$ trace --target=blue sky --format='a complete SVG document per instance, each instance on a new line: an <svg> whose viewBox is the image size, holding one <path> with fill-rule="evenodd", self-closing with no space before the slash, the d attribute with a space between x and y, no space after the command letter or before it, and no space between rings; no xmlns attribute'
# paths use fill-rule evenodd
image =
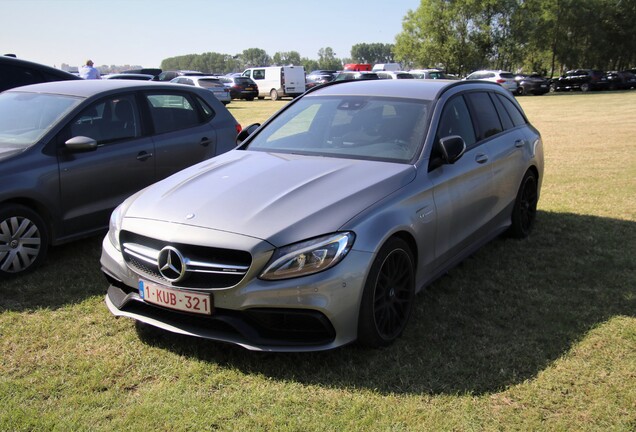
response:
<svg viewBox="0 0 636 432"><path fill-rule="evenodd" d="M223 1L207 0L0 0L0 54L14 53L20 58L58 67L63 63L77 67L90 57L97 65L140 65L144 67L159 67L162 59L181 55L213 52L235 55L249 48L262 48L271 56L277 52L298 51L301 56L317 60L319 48L331 47L339 58L349 58L351 46L360 43L394 43L396 35L402 31L402 21L408 10L416 10L421 0L312 0L227 0Z"/></svg>

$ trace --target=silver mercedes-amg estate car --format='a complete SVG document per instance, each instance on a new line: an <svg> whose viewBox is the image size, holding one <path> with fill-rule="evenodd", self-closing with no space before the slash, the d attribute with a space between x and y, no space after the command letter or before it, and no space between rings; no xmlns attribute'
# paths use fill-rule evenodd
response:
<svg viewBox="0 0 636 432"><path fill-rule="evenodd" d="M388 345L401 335L407 323L417 292L492 238L506 232L514 237L526 237L534 225L543 172L542 139L509 91L494 83L470 81L374 80L331 83L319 87L294 100L261 125L248 126L238 137L238 148L184 170L133 195L113 212L100 263L109 283L106 306L114 314L169 331L237 344L249 349L272 351L306 351L330 349L355 341L373 347Z"/></svg>

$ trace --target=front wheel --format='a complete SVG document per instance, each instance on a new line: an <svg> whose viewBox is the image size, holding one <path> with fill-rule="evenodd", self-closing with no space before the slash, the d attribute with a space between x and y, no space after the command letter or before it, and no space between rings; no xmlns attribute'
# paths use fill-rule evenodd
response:
<svg viewBox="0 0 636 432"><path fill-rule="evenodd" d="M533 171L528 171L525 175L522 181L514 204L511 221L512 223L509 232L512 237L517 238L526 238L530 233L535 224L538 199L538 189L537 178Z"/></svg>
<svg viewBox="0 0 636 432"><path fill-rule="evenodd" d="M0 278L33 270L45 260L48 244L48 233L45 223L37 213L26 207L19 205L8 205L0 207Z"/></svg>
<svg viewBox="0 0 636 432"><path fill-rule="evenodd" d="M389 345L402 334L410 316L415 294L415 275L413 254L406 242L398 238L392 238L381 248L375 259L365 284L360 310L358 326L358 341L361 345L374 348Z"/></svg>
<svg viewBox="0 0 636 432"><path fill-rule="evenodd" d="M270 92L270 97L272 101L275 101L279 99L279 95L276 89L272 89Z"/></svg>
<svg viewBox="0 0 636 432"><path fill-rule="evenodd" d="M581 85L580 88L582 92L587 92L591 89L589 84L587 83L585 83Z"/></svg>

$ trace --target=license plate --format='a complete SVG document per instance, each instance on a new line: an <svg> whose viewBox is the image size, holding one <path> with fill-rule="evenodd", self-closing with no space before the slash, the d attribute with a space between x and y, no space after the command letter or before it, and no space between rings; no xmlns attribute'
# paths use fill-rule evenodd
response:
<svg viewBox="0 0 636 432"><path fill-rule="evenodd" d="M255 90L251 87L246 87L245 90L248 91L252 91Z"/></svg>
<svg viewBox="0 0 636 432"><path fill-rule="evenodd" d="M144 301L171 309L198 314L207 315L211 315L213 310L213 300L211 295L177 290L155 284L151 282L139 280L139 292L140 296Z"/></svg>

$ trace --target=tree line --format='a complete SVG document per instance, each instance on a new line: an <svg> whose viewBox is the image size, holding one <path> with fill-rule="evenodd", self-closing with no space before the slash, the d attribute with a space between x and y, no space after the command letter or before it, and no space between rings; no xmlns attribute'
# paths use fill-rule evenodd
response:
<svg viewBox="0 0 636 432"><path fill-rule="evenodd" d="M548 76L559 75L566 70L577 68L592 68L606 70L621 70L636 66L636 0L422 0L417 10L409 10L403 19L402 30L396 37L395 44L373 43L360 43L352 46L349 58L338 58L331 47L320 48L317 59L302 58L297 51L278 52L271 56L260 48L249 48L236 55L216 53L193 54L163 59L161 69L188 69L211 73L240 72L248 67L292 64L304 66L306 71L318 69L341 70L346 63L380 63L401 62L403 69L437 67L461 76L475 70L488 68L541 73Z"/></svg>
<svg viewBox="0 0 636 432"><path fill-rule="evenodd" d="M592 68L606 70L620 70L636 66L636 0L421 0L420 7L414 11L409 11L403 21L403 31L396 37L395 54L397 59L407 65L428 66L441 66L450 72L462 75L478 69L491 68L515 71L538 72L551 76L560 74L565 70L577 68Z"/></svg>

